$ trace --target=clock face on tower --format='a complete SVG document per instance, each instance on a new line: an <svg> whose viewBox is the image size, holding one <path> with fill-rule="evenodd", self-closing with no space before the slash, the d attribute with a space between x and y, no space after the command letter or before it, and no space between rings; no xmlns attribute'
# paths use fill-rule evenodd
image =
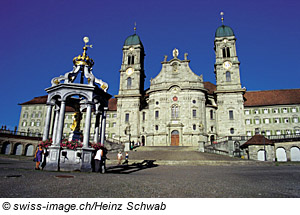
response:
<svg viewBox="0 0 300 215"><path fill-rule="evenodd" d="M130 67L130 69L129 67L126 71L126 73L129 77L132 73L133 75L134 69Z"/></svg>
<svg viewBox="0 0 300 215"><path fill-rule="evenodd" d="M231 68L232 64L230 61L225 61L223 64L223 68L227 69L227 70Z"/></svg>

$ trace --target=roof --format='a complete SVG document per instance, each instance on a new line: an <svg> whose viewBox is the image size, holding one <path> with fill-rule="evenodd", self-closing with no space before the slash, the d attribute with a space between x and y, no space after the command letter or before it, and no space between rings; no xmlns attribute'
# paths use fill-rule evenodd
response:
<svg viewBox="0 0 300 215"><path fill-rule="evenodd" d="M250 139L239 147L242 148L246 148L250 145L274 145L274 143L270 140L264 137L263 135L258 134L256 135L255 135Z"/></svg>
<svg viewBox="0 0 300 215"><path fill-rule="evenodd" d="M138 45L142 45L142 43L138 35L136 34L134 34L128 37L127 38L124 43L124 46Z"/></svg>
<svg viewBox="0 0 300 215"><path fill-rule="evenodd" d="M35 97L31 100L23 103L18 104L21 105L25 105L40 104L46 104L48 96L46 95L44 96Z"/></svg>
<svg viewBox="0 0 300 215"><path fill-rule="evenodd" d="M213 94L214 92L215 90L216 92L216 85L210 82L203 82L204 84L204 88L208 90L208 94Z"/></svg>
<svg viewBox="0 0 300 215"><path fill-rule="evenodd" d="M22 103L18 104L21 105L29 105L42 104L46 104L47 102L48 95L43 96L37 97L36 97L33 99L29 101ZM110 98L109 101L108 108L113 111L117 110L117 99L115 98ZM75 109L69 106L66 106L66 112L74 112L75 110Z"/></svg>
<svg viewBox="0 0 300 215"><path fill-rule="evenodd" d="M218 28L217 29L215 35L215 37L223 37L234 36L234 34L232 28L231 28L228 26L223 25Z"/></svg>
<svg viewBox="0 0 300 215"><path fill-rule="evenodd" d="M278 90L258 91L247 91L244 96L246 100L244 106L247 107L275 105L299 104L300 104L300 89L287 89L285 90Z"/></svg>
<svg viewBox="0 0 300 215"><path fill-rule="evenodd" d="M110 100L109 98L108 109L108 110L112 111L116 111L117 109L117 99L115 98L111 98Z"/></svg>

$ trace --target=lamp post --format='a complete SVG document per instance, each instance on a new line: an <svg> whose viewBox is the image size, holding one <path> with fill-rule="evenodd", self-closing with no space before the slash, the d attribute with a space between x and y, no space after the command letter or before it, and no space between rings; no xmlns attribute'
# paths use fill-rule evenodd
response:
<svg viewBox="0 0 300 215"><path fill-rule="evenodd" d="M264 134L265 136L265 131L262 131L263 139L264 153L264 161L267 161L266 153L265 144L265 139Z"/></svg>
<svg viewBox="0 0 300 215"><path fill-rule="evenodd" d="M129 150L131 150L131 136L130 129L130 125L128 125L125 130L125 133L128 134L129 142Z"/></svg>

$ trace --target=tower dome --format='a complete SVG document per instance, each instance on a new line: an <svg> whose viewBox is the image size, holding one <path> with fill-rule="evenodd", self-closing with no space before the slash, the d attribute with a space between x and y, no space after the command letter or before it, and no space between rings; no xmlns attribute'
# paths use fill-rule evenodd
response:
<svg viewBox="0 0 300 215"><path fill-rule="evenodd" d="M232 28L228 26L223 25L218 28L217 29L215 35L215 37L225 37L234 36L234 34Z"/></svg>
<svg viewBox="0 0 300 215"><path fill-rule="evenodd" d="M134 34L128 37L127 38L124 43L124 46L138 45L142 45L142 43L138 35L136 34Z"/></svg>

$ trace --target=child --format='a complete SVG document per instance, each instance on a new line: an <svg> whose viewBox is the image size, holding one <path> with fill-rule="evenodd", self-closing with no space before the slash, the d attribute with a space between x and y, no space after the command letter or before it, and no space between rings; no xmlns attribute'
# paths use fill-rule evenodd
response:
<svg viewBox="0 0 300 215"><path fill-rule="evenodd" d="M129 156L128 152L126 152L125 155L125 160L123 164L127 164L128 166L128 164L129 160L128 162Z"/></svg>
<svg viewBox="0 0 300 215"><path fill-rule="evenodd" d="M122 154L120 150L117 156L118 161L118 165L122 165L121 164L123 158L123 155Z"/></svg>

